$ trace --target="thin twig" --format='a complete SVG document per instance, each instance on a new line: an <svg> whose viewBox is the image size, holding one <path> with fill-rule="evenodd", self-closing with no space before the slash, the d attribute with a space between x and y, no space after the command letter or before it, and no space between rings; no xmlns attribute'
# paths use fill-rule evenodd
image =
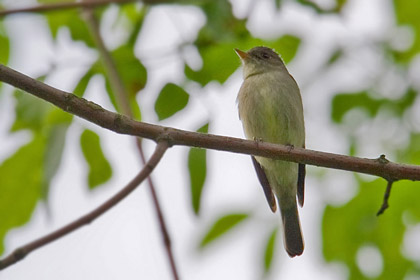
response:
<svg viewBox="0 0 420 280"><path fill-rule="evenodd" d="M22 13L39 13L56 11L60 11L69 9L86 8L91 8L103 6L111 4L126 4L136 2L141 2L145 4L150 4L150 5L163 3L167 3L176 2L173 0L113 0L95 0L93 1L69 2L55 3L39 5L29 7L10 9L0 10L0 17L13 14Z"/></svg>
<svg viewBox="0 0 420 280"><path fill-rule="evenodd" d="M90 223L120 202L132 192L145 179L146 179L160 161L168 147L168 143L165 141L159 141L153 154L147 163L139 173L120 191L97 208L74 221L60 228L53 232L31 242L15 250L9 255L0 261L0 270L1 270L21 260L30 253L35 250L50 243L79 228Z"/></svg>
<svg viewBox="0 0 420 280"><path fill-rule="evenodd" d="M259 156L293 162L373 175L395 181L405 179L416 181L420 181L420 166L394 163L389 161L384 162L377 159L368 159L330 153L317 151L295 147L291 149L287 146L223 136L188 131L136 121L125 116L111 112L94 103L78 97L76 95L59 90L0 64L0 80L47 101L68 112L105 128L121 134L136 136L153 140L165 139L169 141L170 145L178 145L210 149Z"/></svg>
<svg viewBox="0 0 420 280"><path fill-rule="evenodd" d="M388 180L387 186L384 194L383 203L381 207L377 213L377 217L378 216L384 213L385 210L389 207L389 203L388 203L391 191L392 185L393 185L393 181L392 180Z"/></svg>
<svg viewBox="0 0 420 280"><path fill-rule="evenodd" d="M132 119L133 115L129 102L128 94L114 60L112 56L106 47L101 35L98 21L91 9L85 9L84 14L86 21L102 59L108 77L112 88L116 95L117 104L121 106L121 112ZM174 280L178 280L179 278L175 261L174 255L172 251L171 241L164 217L156 191L153 181L149 176L147 181L160 228L167 257L170 264L172 274ZM135 139L137 149L139 153L142 163L145 164L146 160L145 158L141 140L138 136Z"/></svg>
<svg viewBox="0 0 420 280"><path fill-rule="evenodd" d="M97 0L93 1L85 2L86 1L78 2L68 2L56 3L46 4L29 7L12 9L0 10L0 16L11 15L9 14L26 13L38 13L43 12L60 11L64 10L71 9L86 7L97 7L115 3L116 4L125 4L133 2L137 2L140 0Z"/></svg>

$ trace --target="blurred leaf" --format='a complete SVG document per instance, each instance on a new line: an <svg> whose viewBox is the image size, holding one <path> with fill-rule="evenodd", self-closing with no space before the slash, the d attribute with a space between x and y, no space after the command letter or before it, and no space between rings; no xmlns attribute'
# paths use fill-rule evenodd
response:
<svg viewBox="0 0 420 280"><path fill-rule="evenodd" d="M393 0L396 16L398 25L409 25L413 29L414 33L414 42L412 46L408 50L401 52L396 52L395 58L399 61L406 63L410 61L414 56L420 53L420 19L419 15L420 11L420 0Z"/></svg>
<svg viewBox="0 0 420 280"><path fill-rule="evenodd" d="M39 98L33 96L29 94L25 93L20 90L14 90L14 96L16 100L15 110L16 114L16 118L11 128L11 131L17 131L23 129L29 129L35 131L40 131L45 124L45 120L49 112L53 107L52 105Z"/></svg>
<svg viewBox="0 0 420 280"><path fill-rule="evenodd" d="M147 71L143 64L135 57L133 47L134 49L134 45L126 44L115 50L111 53L113 58L116 63L116 67L118 72L121 77L126 91L127 91L128 95L129 102L133 115L136 120L141 120L141 114L140 109L136 100L136 96L138 92L146 86L147 78Z"/></svg>
<svg viewBox="0 0 420 280"><path fill-rule="evenodd" d="M264 272L267 273L270 271L272 265L273 255L274 257L274 252L276 248L275 244L276 244L278 230L277 226L271 233L266 243L264 254Z"/></svg>
<svg viewBox="0 0 420 280"><path fill-rule="evenodd" d="M120 14L125 16L131 23L132 24L131 35L129 36L127 44L130 45L134 46L139 33L143 25L145 17L147 13L148 9L145 5L139 8L139 6L135 3L130 5L131 4L122 5L118 8L120 8Z"/></svg>
<svg viewBox="0 0 420 280"><path fill-rule="evenodd" d="M347 2L347 0L336 0L336 7L335 11L337 12L341 12L343 7L344 7Z"/></svg>
<svg viewBox="0 0 420 280"><path fill-rule="evenodd" d="M79 97L82 97L84 94L86 90L90 80L94 74L91 67L86 73L78 82L74 90L73 89L73 94L74 94Z"/></svg>
<svg viewBox="0 0 420 280"><path fill-rule="evenodd" d="M292 35L284 35L277 40L271 43L268 43L268 46L272 46L280 55L285 63L287 64L294 58L296 54L301 41L299 38Z"/></svg>
<svg viewBox="0 0 420 280"><path fill-rule="evenodd" d="M140 109L136 100L136 96L139 91L145 87L147 80L147 71L143 64L135 57L132 45L127 44L118 48L111 52L111 55L116 64L116 69L122 80L124 88L128 94L129 103L133 112L133 115L136 120L141 120L141 114ZM104 67L100 57L92 66L79 82L74 92L79 96L83 94L91 78L95 75L100 74L105 78L105 86L110 100L114 107L119 111L116 99L116 94L111 86L110 81L108 77L108 73Z"/></svg>
<svg viewBox="0 0 420 280"><path fill-rule="evenodd" d="M339 59L341 58L343 54L343 51L340 47L340 49L338 49L332 53L332 54L327 62L328 65L330 65L334 63Z"/></svg>
<svg viewBox="0 0 420 280"><path fill-rule="evenodd" d="M213 79L223 84L229 76L239 67L239 60L234 52L234 48L244 46L240 42L244 42L251 39L249 32L246 28L246 21L235 18L233 14L232 7L229 1L225 0L215 0L213 1L205 1L201 7L207 18L206 24L202 27L194 44L198 49L203 61L203 67L199 71L195 71L185 65L185 73L188 78L197 82L204 86Z"/></svg>
<svg viewBox="0 0 420 280"><path fill-rule="evenodd" d="M89 166L88 179L88 184L90 189L93 189L99 185L104 183L110 179L112 175L112 169L101 148L99 136L91 130L85 129L81 135L80 142L82 151L87 162Z"/></svg>
<svg viewBox="0 0 420 280"><path fill-rule="evenodd" d="M43 167L43 158L45 147L45 140L37 134L30 143L22 147L14 154L0 165L0 240L4 240L5 234L11 229L22 225L28 221L41 195L41 190ZM0 245L0 255L4 250L3 241Z"/></svg>
<svg viewBox="0 0 420 280"><path fill-rule="evenodd" d="M303 6L311 8L318 13L325 13L326 11L320 8L317 4L312 1L304 0L295 0Z"/></svg>
<svg viewBox="0 0 420 280"><path fill-rule="evenodd" d="M8 34L6 34L6 31L2 23L0 23L0 63L6 65L9 60L10 50L10 44L8 36Z"/></svg>
<svg viewBox="0 0 420 280"><path fill-rule="evenodd" d="M409 89L404 96L397 100L383 99L374 99L366 92L362 92L350 94L347 93L335 95L332 101L332 117L333 121L337 122L341 122L343 118L346 113L353 109L358 108L362 109L369 113L371 117L375 116L381 108L385 107L392 110L396 114L400 116L404 113L405 109L406 109L412 105L416 97L416 93L413 89Z"/></svg>
<svg viewBox="0 0 420 280"><path fill-rule="evenodd" d="M274 0L277 11L278 10L281 8L282 0Z"/></svg>
<svg viewBox="0 0 420 280"><path fill-rule="evenodd" d="M246 27L246 20L242 19L238 19L234 16L231 3L227 0L215 0L211 1L204 1L201 3L201 7L206 16L207 21L199 33L196 44L199 48L206 45L214 45L218 42L228 42L232 43L239 39L240 41L244 37L249 37L249 32Z"/></svg>
<svg viewBox="0 0 420 280"><path fill-rule="evenodd" d="M67 113L43 100L23 92L19 90L15 90L14 95L16 101L15 106L16 117L10 131L16 131L24 129L28 129L37 135L42 135L46 140L45 154L43 156L43 171L41 183L41 198L45 200L48 198L50 183L56 172L60 164L66 136L67 129L72 119L72 115Z"/></svg>
<svg viewBox="0 0 420 280"><path fill-rule="evenodd" d="M202 69L195 71L185 65L185 73L188 78L197 82L204 86L208 83L213 80L223 83L227 80L240 65L240 60L234 51L235 47L246 51L254 47L263 45L274 49L279 53L286 64L292 60L296 53L300 44L300 39L291 35L285 35L274 41L265 41L253 38L249 36L242 39L244 40L224 43L219 43L216 45L209 45L199 49L203 61L203 65Z"/></svg>
<svg viewBox="0 0 420 280"><path fill-rule="evenodd" d="M88 47L94 47L94 43L91 35L84 20L82 19L80 10L76 9L72 10L71 9L60 12L58 11L45 14L47 20L53 37L55 39L57 38L58 30L65 27L69 29L72 39L76 41L81 41L85 42Z"/></svg>
<svg viewBox="0 0 420 280"><path fill-rule="evenodd" d="M322 223L323 239L323 251L326 261L342 261L349 269L350 279L372 279L363 275L356 263L356 256L359 249L368 244L378 248L383 258L383 270L377 279L403 279L409 270L415 266L414 262L405 258L402 252L403 240L406 227L403 221L403 217L408 215L418 222L420 221L420 205L418 201L420 190L418 182L401 181L394 183L393 190L389 201L390 207L380 218L375 216L382 202L383 192L386 186L386 181L381 178L371 182L360 181L360 191L349 203L339 207L327 206L325 210Z"/></svg>
<svg viewBox="0 0 420 280"><path fill-rule="evenodd" d="M410 143L408 147L402 151L399 151L398 154L399 154L398 159L399 162L403 162L409 164L420 165L420 134L413 133L411 136Z"/></svg>
<svg viewBox="0 0 420 280"><path fill-rule="evenodd" d="M242 213L239 213L235 214L230 214L223 216L216 221L201 241L200 245L201 249L207 246L214 241L219 238L226 233L231 230L241 222L250 216L247 214Z"/></svg>
<svg viewBox="0 0 420 280"><path fill-rule="evenodd" d="M44 200L47 200L51 181L55 175L60 165L62 157L65 144L66 135L67 135L68 124L61 124L52 126L47 139L43 163L44 168L43 173L43 178L41 188L41 195Z"/></svg>
<svg viewBox="0 0 420 280"><path fill-rule="evenodd" d="M235 43L221 43L216 45L203 48L200 51L201 56L203 61L203 67L199 71L195 71L191 69L188 65L185 65L185 73L188 78L197 82L204 86L208 83L213 80L217 81L220 83L224 83L231 74L239 67L240 63L239 59L235 53L234 49L239 44Z"/></svg>
<svg viewBox="0 0 420 280"><path fill-rule="evenodd" d="M184 73L189 79L197 82L204 86L213 80L223 84L239 66L240 62L238 56L233 52L236 47L244 50L248 50L256 46L264 45L275 48L282 56L286 64L292 59L296 52L300 40L293 36L287 35L275 41L270 41L253 38L247 29L245 19L238 19L233 15L231 3L226 0L217 0L213 1L207 1L202 4L202 8L207 18L207 22L200 31L196 41L194 43L202 57L203 65L201 69L196 71L185 65Z"/></svg>
<svg viewBox="0 0 420 280"><path fill-rule="evenodd" d="M118 72L122 78L125 87L130 97L136 96L139 91L145 87L147 80L147 73L146 69L142 63L135 57L133 48L135 47L127 44L120 47L115 50L111 53L116 64Z"/></svg>
<svg viewBox="0 0 420 280"><path fill-rule="evenodd" d="M188 102L189 98L189 94L182 88L172 83L169 83L164 86L159 95L155 103L155 110L157 114L160 121L170 117L181 110L184 109Z"/></svg>
<svg viewBox="0 0 420 280"><path fill-rule="evenodd" d="M207 172L206 149L202 149L191 147L188 156L188 165L190 178L191 200L194 212L198 215L200 210L201 200L201 195L203 190ZM204 133L208 133L209 122L207 123L196 132Z"/></svg>

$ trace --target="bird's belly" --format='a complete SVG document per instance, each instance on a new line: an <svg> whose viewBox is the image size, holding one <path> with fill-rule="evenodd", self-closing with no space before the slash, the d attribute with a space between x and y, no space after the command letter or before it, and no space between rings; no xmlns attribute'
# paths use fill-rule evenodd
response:
<svg viewBox="0 0 420 280"><path fill-rule="evenodd" d="M298 138L302 136L297 127L293 122L293 115L289 107L288 109L286 104L280 104L274 100L267 98L262 94L258 95L250 96L253 100L244 105L248 108L244 108L245 114L241 114L241 118L243 123L245 133L247 138L259 140L266 142L290 145L301 146L302 139Z"/></svg>

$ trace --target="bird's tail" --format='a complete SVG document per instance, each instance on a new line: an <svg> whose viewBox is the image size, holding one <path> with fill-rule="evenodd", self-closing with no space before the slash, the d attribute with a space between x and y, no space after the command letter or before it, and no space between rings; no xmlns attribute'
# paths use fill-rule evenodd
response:
<svg viewBox="0 0 420 280"><path fill-rule="evenodd" d="M286 250L289 256L292 257L298 256L302 254L304 249L304 244L300 224L298 211L296 202L293 206L288 208L282 209L280 206L282 218L284 233L284 241Z"/></svg>

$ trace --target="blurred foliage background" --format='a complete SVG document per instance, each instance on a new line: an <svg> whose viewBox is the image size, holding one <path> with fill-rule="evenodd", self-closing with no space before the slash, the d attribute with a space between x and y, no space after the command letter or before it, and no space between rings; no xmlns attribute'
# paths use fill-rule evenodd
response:
<svg viewBox="0 0 420 280"><path fill-rule="evenodd" d="M206 94L206 88L217 83L223 86L239 67L239 60L233 52L234 48L246 50L258 45L273 47L290 67L301 88L306 112L309 148L340 152L354 156L375 157L384 154L393 161L410 164L420 164L420 0L369 1L355 0L278 0L256 1L199 0L159 1L148 0L146 4L140 2L105 5L92 9L114 63L114 67L122 78L124 91L135 119L163 123L186 110L196 96ZM419 240L420 196L420 183L404 181L395 183L390 202L391 206L382 217L376 217L386 184L385 180L354 174L338 178L329 171L309 168L308 181L326 187L318 189L322 211L320 252L326 262L339 264L341 279L420 279L420 244ZM75 121L72 116L34 97L1 84L2 93L13 91L13 121L6 131L10 135L24 131L30 132L30 139L12 152L2 153L0 169L0 239L4 240L10 230L27 224L36 206L41 202L47 207L53 179L59 169L69 126ZM82 97L93 79L103 81L108 99L115 111L122 112L110 70L98 48L95 32L87 22L84 9L65 9L36 14L46 20L50 39L58 45L60 30L67 29L73 42L84 46L90 54L86 61L79 61L82 70L69 78L72 91ZM165 49L148 50L148 57L139 55L139 36L148 32L144 24L151 12L162 6L175 9L192 9L206 19L198 31L177 41ZM122 163L111 162L101 144L101 136L86 126L80 136L80 144L87 170L86 183L90 191L99 188L113 177L113 167ZM259 218L251 207L240 212L227 212L215 217L203 231L199 244L202 251L227 235L241 235L237 228L247 223L252 224ZM204 187L209 188L207 151L191 148L185 166L189 170L191 206L184 206L199 218ZM183 72L177 82L167 80L150 90L154 92L154 108L143 108L142 95L149 82L149 73L155 70L148 59L165 58L168 52L181 59ZM269 273L276 264L273 260L282 248L280 232L276 223L265 226L258 263L265 277L275 277ZM7 15L0 20L0 63L13 66L21 49L12 45L10 37L12 29L6 20L20 15ZM47 67L35 73L35 78L48 82L64 67L52 59ZM41 0L16 4L12 1L0 1L3 11L17 6L44 5L61 1ZM209 114L206 121L195 125L199 132L212 132L213 115ZM371 6L365 14L357 14L356 6ZM296 25L281 26L294 16ZM5 252L5 241L0 242L0 254ZM300 21L313 22L313 28L308 24L299 25ZM153 36L172 37L168 32ZM184 112L185 119L195 117Z"/></svg>

